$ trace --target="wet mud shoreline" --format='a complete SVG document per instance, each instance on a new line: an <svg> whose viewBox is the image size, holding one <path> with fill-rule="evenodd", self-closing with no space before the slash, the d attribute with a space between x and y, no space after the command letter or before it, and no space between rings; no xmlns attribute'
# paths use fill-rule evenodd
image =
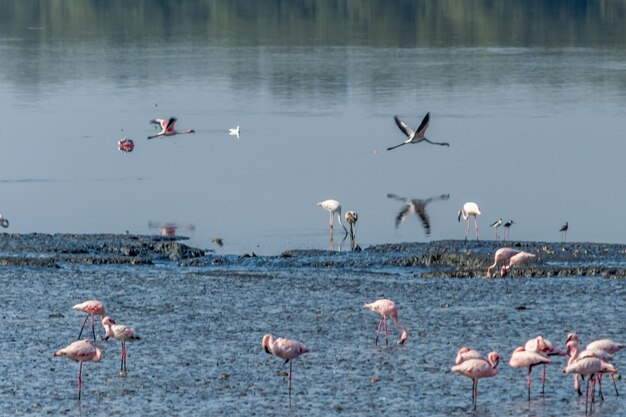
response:
<svg viewBox="0 0 626 417"><path fill-rule="evenodd" d="M185 239L142 235L90 234L5 234L0 237L0 266L61 268L67 264L96 265L151 265L157 262L171 262L183 267L200 267L209 269L282 270L305 268L370 270L382 273L386 272L408 274L418 277L485 277L487 268L493 261L493 253L499 248L506 246L536 254L536 259L521 268L516 268L511 276L543 277L582 276L595 276L615 278L626 278L626 245L582 242L565 243L516 241L512 242L446 240L423 243L401 243L374 245L365 248L359 252L334 252L322 250L289 250L274 256L257 256L253 254L235 255L218 255L209 250L192 247L184 243Z"/></svg>

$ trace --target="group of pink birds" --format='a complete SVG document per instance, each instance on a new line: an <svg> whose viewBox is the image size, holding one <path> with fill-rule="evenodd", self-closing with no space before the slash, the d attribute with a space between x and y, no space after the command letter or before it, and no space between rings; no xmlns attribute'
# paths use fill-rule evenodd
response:
<svg viewBox="0 0 626 417"><path fill-rule="evenodd" d="M608 362L613 361L613 355L626 347L624 344L618 343L610 339L602 339L591 342L582 352L578 351L579 338L575 333L569 333L566 340L566 351L559 350L548 340L540 336L529 340L524 345L513 350L509 363L511 367L527 369L527 382L528 400L530 400L531 386L530 374L533 367L543 364L542 377L542 393L544 392L545 378L545 365L552 363L551 356L569 356L565 366L562 370L562 374L574 374L574 386L578 394L582 396L579 377L586 378L586 392L585 411L590 410L594 401L595 383L599 383L599 396L604 399L602 392L602 375L608 373L613 379L616 395L619 395L614 377L617 372L616 368ZM472 379L472 396L474 409L476 407L477 389L478 379L496 376L498 372L499 354L493 350L485 359L479 352L463 346L457 353L455 360L455 365L450 368L452 372ZM591 384L592 400L589 406L589 390Z"/></svg>
<svg viewBox="0 0 626 417"><path fill-rule="evenodd" d="M133 328L117 323L109 317L105 315L105 309L103 303L97 300L89 300L82 303L74 305L73 309L86 313L87 315L84 320L77 340L65 347L53 353L53 356L64 356L76 362L80 363L78 379L78 397L79 401L81 397L82 373L83 362L99 362L102 356L102 352L95 344L88 340L81 340L82 333L88 319L91 319L91 325L94 342L96 341L94 316L101 316L101 322L105 330L104 340L111 338L118 340L121 344L121 361L120 372L127 373L126 362L126 342L139 339L141 338Z"/></svg>

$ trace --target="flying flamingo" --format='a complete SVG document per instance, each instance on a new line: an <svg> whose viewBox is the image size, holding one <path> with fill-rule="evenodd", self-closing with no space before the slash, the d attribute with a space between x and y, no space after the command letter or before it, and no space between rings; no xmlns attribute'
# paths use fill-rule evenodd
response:
<svg viewBox="0 0 626 417"><path fill-rule="evenodd" d="M477 216L481 214L477 204L473 202L466 202L463 207L458 213L458 221L460 222L461 216L465 220L467 220L466 236L465 240L467 241L469 232L470 224L470 216L474 216L475 229L476 235L476 239L478 242L478 233Z"/></svg>
<svg viewBox="0 0 626 417"><path fill-rule="evenodd" d="M498 249L495 253L494 259L494 263L488 267L487 275L488 279L492 277L491 272L497 265L498 261L502 261L506 262L515 255L521 251L506 247Z"/></svg>
<svg viewBox="0 0 626 417"><path fill-rule="evenodd" d="M229 128L229 135L232 136L236 136L239 140L240 136L240 127L238 126L235 128Z"/></svg>
<svg viewBox="0 0 626 417"><path fill-rule="evenodd" d="M150 121L150 123L155 124L159 126L161 130L155 135L147 137L151 139L164 136L171 136L181 134L185 134L194 133L196 132L192 129L182 131L178 131L174 129L175 122L177 121L177 117L172 117L168 120L162 119L155 119Z"/></svg>
<svg viewBox="0 0 626 417"><path fill-rule="evenodd" d="M120 372L127 372L126 363L126 341L140 340L140 338L136 331L132 328L121 324L116 324L116 322L107 316L102 319L102 324L105 329L106 334L104 340L107 340L111 337L121 342L121 365Z"/></svg>
<svg viewBox="0 0 626 417"><path fill-rule="evenodd" d="M529 339L526 343L524 347L525 351L537 352L549 356L565 356L568 354L556 348L550 340L545 339L541 336L537 336L536 338ZM542 371L542 389L541 393L544 394L545 390L545 382L546 364L544 364Z"/></svg>
<svg viewBox="0 0 626 417"><path fill-rule="evenodd" d="M474 409L476 409L477 389L477 383L479 379L490 377L497 375L497 366L499 362L499 355L494 350L488 354L488 359L486 360L482 358L474 358L466 360L450 368L452 372L472 379L472 396Z"/></svg>
<svg viewBox="0 0 626 417"><path fill-rule="evenodd" d="M525 263L535 257L536 255L524 251L520 251L520 252L516 254L510 258L508 264L501 267L500 273L502 278L506 276L512 267L516 265ZM520 269L519 273L521 276L522 272Z"/></svg>
<svg viewBox="0 0 626 417"><path fill-rule="evenodd" d="M274 340L272 334L267 334L262 338L262 342L261 344L266 353L271 354L285 360L285 363L289 363L288 390L290 398L291 395L292 377L292 360L305 353L309 352L311 351L298 341L282 338Z"/></svg>
<svg viewBox="0 0 626 417"><path fill-rule="evenodd" d="M504 237L505 241L510 239L510 227L514 224L515 224L513 220L509 220L511 221L506 222L503 226L505 232Z"/></svg>
<svg viewBox="0 0 626 417"><path fill-rule="evenodd" d="M398 116L394 116L395 122L399 128L408 138L402 143L398 145L387 148L388 152L389 151L401 146L412 143L419 143L423 141L432 144L443 146L449 146L449 143L445 142L436 142L428 140L425 136L425 131L427 130L429 123L429 113L427 113L420 124L417 130L413 131L409 126L398 118Z"/></svg>
<svg viewBox="0 0 626 417"><path fill-rule="evenodd" d="M382 316L378 326L377 334L375 343L377 346L377 343L381 328L384 325L386 343L388 346L388 332L386 318L391 317L396 327L402 331L401 335L397 343L401 345L404 344L408 336L405 326L398 321L398 314L396 306L392 300L386 299L380 299L372 303L365 303L364 307Z"/></svg>
<svg viewBox="0 0 626 417"><path fill-rule="evenodd" d="M467 360L472 359L481 359L483 358L481 354L477 351L469 348L470 347L461 347L457 352L455 359L455 365L458 365Z"/></svg>
<svg viewBox="0 0 626 417"><path fill-rule="evenodd" d="M80 340L72 343L66 347L53 353L53 357L60 356L65 356L72 360L80 363L78 379L78 400L80 400L81 394L82 372L83 363L88 361L99 362L101 358L101 351L88 340Z"/></svg>
<svg viewBox="0 0 626 417"><path fill-rule="evenodd" d="M427 236L430 235L431 231L430 219L426 210L426 206L433 201L444 200L449 200L449 194L443 194L439 196L426 199L413 199L401 197L390 193L386 197L402 201L406 204L396 216L395 225L396 229L411 213L415 213L419 218Z"/></svg>
<svg viewBox="0 0 626 417"><path fill-rule="evenodd" d="M566 223L560 228L561 238L561 242L566 242L566 237L568 229L568 223L566 220Z"/></svg>
<svg viewBox="0 0 626 417"><path fill-rule="evenodd" d="M89 300L82 303L74 305L72 308L75 310L82 311L88 314L83 323L77 340L81 338L84 327L88 318L92 318L91 319L92 330L94 341L96 340L95 331L94 320L94 316L98 315L104 318L105 312L103 303L97 300Z"/></svg>
<svg viewBox="0 0 626 417"><path fill-rule="evenodd" d="M348 231L341 221L342 210L342 206L338 201L331 199L320 202L316 204L321 207L325 210L329 211L330 215L330 232L332 238L334 219L334 214L337 213L337 217L340 225L341 225L345 232L346 236L348 235Z"/></svg>
<svg viewBox="0 0 626 417"><path fill-rule="evenodd" d="M502 224L502 220L501 218L499 219L490 225L490 227L494 228L495 232L495 239L496 241L500 239L499 238L498 232L499 228Z"/></svg>
<svg viewBox="0 0 626 417"><path fill-rule="evenodd" d="M509 363L512 368L527 368L527 379L528 399L530 402L530 390L531 382L530 375L533 367L540 364L549 364L553 362L543 353L532 351L526 351L524 347L518 347L513 352Z"/></svg>

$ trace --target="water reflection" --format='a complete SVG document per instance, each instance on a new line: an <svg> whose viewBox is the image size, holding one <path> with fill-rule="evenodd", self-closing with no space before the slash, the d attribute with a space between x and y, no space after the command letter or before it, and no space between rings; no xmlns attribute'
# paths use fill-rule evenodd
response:
<svg viewBox="0 0 626 417"><path fill-rule="evenodd" d="M405 221L407 217L414 213L418 217L427 236L431 235L431 228L430 219L426 211L426 206L434 201L448 200L450 195L448 194L444 194L426 199L412 198L405 198L391 193L386 196L391 199L394 199L406 203L398 213L395 220L395 227L398 228L401 223Z"/></svg>

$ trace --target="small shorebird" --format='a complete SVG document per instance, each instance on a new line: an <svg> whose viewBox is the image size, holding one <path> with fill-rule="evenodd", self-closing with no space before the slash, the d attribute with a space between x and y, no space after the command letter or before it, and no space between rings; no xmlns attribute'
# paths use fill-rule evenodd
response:
<svg viewBox="0 0 626 417"><path fill-rule="evenodd" d="M101 351L88 340L80 340L72 343L66 347L53 353L53 357L60 356L65 356L72 360L80 363L78 379L78 401L81 397L82 371L83 363L88 361L99 362L101 358Z"/></svg>
<svg viewBox="0 0 626 417"><path fill-rule="evenodd" d="M338 201L331 199L320 202L316 204L321 207L325 210L329 211L330 215L330 232L332 238L334 219L334 215L336 212L339 223L344 230L346 235L348 235L348 231L341 221L342 210L342 206Z"/></svg>
<svg viewBox="0 0 626 417"><path fill-rule="evenodd" d="M121 363L120 372L127 372L126 361L126 341L140 340L140 338L136 331L132 328L121 324L116 324L116 322L107 316L102 319L102 324L105 329L105 335L104 340L107 340L111 337L121 342Z"/></svg>
<svg viewBox="0 0 626 417"><path fill-rule="evenodd" d="M380 299L372 303L365 303L364 307L382 316L378 326L377 334L375 343L377 346L377 343L381 328L384 324L384 328L386 343L388 346L388 330L386 321L387 317L391 317L396 327L402 331L401 335L397 343L401 345L404 344L408 336L405 326L398 321L398 314L396 306L392 300L386 299Z"/></svg>
<svg viewBox="0 0 626 417"><path fill-rule="evenodd" d="M566 242L566 237L569 226L567 221L560 229L561 237L561 242Z"/></svg>
<svg viewBox="0 0 626 417"><path fill-rule="evenodd" d="M474 216L475 229L476 235L476 239L478 242L478 233L477 216L481 214L477 204L473 202L466 202L458 213L458 221L460 222L461 216L465 220L467 220L466 236L465 240L467 241L469 232L470 224L470 216Z"/></svg>
<svg viewBox="0 0 626 417"><path fill-rule="evenodd" d="M491 272L497 265L498 261L504 261L506 266L508 260L515 255L516 255L521 251L506 247L498 249L495 253L494 259L494 263L488 267L487 275L488 279L492 277Z"/></svg>
<svg viewBox="0 0 626 417"><path fill-rule="evenodd" d="M356 225L358 218L358 214L354 211L349 211L345 213L345 219L349 226L349 232L351 240L354 240L356 235Z"/></svg>
<svg viewBox="0 0 626 417"><path fill-rule="evenodd" d="M514 224L514 220L510 220L503 225L504 231L504 240L506 241L510 239L510 227Z"/></svg>
<svg viewBox="0 0 626 417"><path fill-rule="evenodd" d="M496 241L499 240L499 236L498 234L499 228L502 224L502 219L500 218L489 226L495 229L495 239Z"/></svg>
<svg viewBox="0 0 626 417"><path fill-rule="evenodd" d="M267 334L262 338L262 342L261 344L266 353L272 354L286 361L283 363L289 363L288 389L289 397L291 396L292 374L292 360L305 353L309 352L311 351L298 341L282 338L274 339L271 334Z"/></svg>
<svg viewBox="0 0 626 417"><path fill-rule="evenodd" d="M433 201L449 199L449 194L443 194L437 197L433 197L426 199L411 199L398 196L394 194L387 194L387 197L401 201L402 201L406 204L398 213L395 220L395 227L398 228L401 223L404 222L411 213L415 213L419 218L427 236L430 235L431 231L430 219L426 211L426 206Z"/></svg>
<svg viewBox="0 0 626 417"><path fill-rule="evenodd" d="M451 367L451 372L467 377L472 379L472 396L474 409L476 409L477 391L477 381L482 378L493 377L497 375L497 366L499 362L499 355L494 350L488 354L488 359L480 358L474 358L466 360L456 365Z"/></svg>
<svg viewBox="0 0 626 417"><path fill-rule="evenodd" d="M97 300L89 300L82 303L74 305L72 309L80 311L87 313L87 316L83 322L81 328L79 335L76 339L80 339L87 320L87 319L91 318L92 332L94 341L96 340L95 331L94 320L94 316L99 315L103 319L105 315L105 311L103 303Z"/></svg>
<svg viewBox="0 0 626 417"><path fill-rule="evenodd" d="M520 252L516 254L510 258L508 264L501 267L500 273L502 278L506 276L513 266L524 263L530 260L536 256L536 255L524 251L520 251ZM521 276L522 272L520 269L519 273Z"/></svg>
<svg viewBox="0 0 626 417"><path fill-rule="evenodd" d="M182 131L178 131L174 129L175 122L177 121L177 117L172 117L168 120L162 119L155 119L150 121L150 123L158 125L160 127L160 131L155 135L147 137L151 139L164 136L171 136L181 134L185 134L194 133L196 132L192 129Z"/></svg>
<svg viewBox="0 0 626 417"><path fill-rule="evenodd" d="M0 226L4 228L8 228L9 227L9 223L8 219L4 218L1 213L0 216Z"/></svg>
<svg viewBox="0 0 626 417"><path fill-rule="evenodd" d="M239 139L240 137L240 126L235 127L237 128L230 128L229 131L229 135L232 136L237 136L235 137Z"/></svg>
<svg viewBox="0 0 626 417"><path fill-rule="evenodd" d="M394 116L394 120L398 127L408 138L402 143L398 145L387 148L388 151L392 150L398 147L408 144L415 143L419 143L423 141L432 144L443 146L449 146L449 143L445 142L434 142L429 140L425 137L425 133L428 127L430 117L428 112L420 124L417 130L413 131L409 126L398 118L398 116Z"/></svg>

